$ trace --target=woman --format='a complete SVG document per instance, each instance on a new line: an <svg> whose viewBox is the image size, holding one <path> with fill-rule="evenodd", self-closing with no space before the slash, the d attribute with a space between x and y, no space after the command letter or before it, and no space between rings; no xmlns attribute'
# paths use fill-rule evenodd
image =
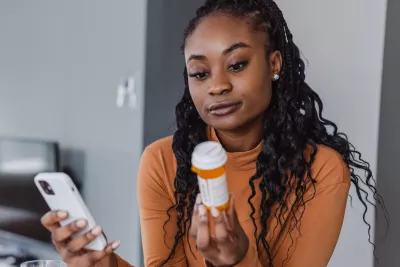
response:
<svg viewBox="0 0 400 267"><path fill-rule="evenodd" d="M358 184L363 183L372 193L376 201L380 201L373 184L371 171L343 134L338 133L336 125L322 117L322 101L305 81L304 64L281 12L273 0L208 0L198 11L186 30L183 47L186 63L184 74L185 88L182 99L176 108L177 130L173 137L164 138L147 147L142 157L139 173L138 191L145 261L146 266L256 266L321 267L327 265L337 242L342 224L351 182L366 209L366 192ZM195 174L191 172L191 153L196 145L205 140L213 140L221 143L228 152L227 175L229 190L232 194L229 210L223 213L213 208L209 213L202 204ZM44 215L43 223L53 234L54 244L70 267L105 266L131 266L112 252L120 243L112 243L102 252L83 251L83 247L100 233L99 229L82 237L70 240L71 235L85 226L85 222L76 222L61 228L57 223L68 215L64 211ZM365 171L366 177L357 176L357 169Z"/></svg>

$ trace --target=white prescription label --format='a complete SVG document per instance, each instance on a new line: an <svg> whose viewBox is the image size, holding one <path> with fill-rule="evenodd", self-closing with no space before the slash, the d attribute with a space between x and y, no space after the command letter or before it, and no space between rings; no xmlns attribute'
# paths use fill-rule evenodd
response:
<svg viewBox="0 0 400 267"><path fill-rule="evenodd" d="M225 174L217 178L211 179L204 179L198 176L198 182L203 204L209 207L216 207L221 206L225 204L229 201L229 197Z"/></svg>

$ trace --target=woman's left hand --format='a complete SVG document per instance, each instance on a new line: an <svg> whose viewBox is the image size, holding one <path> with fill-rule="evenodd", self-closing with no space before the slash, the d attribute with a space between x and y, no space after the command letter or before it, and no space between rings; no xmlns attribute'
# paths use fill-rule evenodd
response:
<svg viewBox="0 0 400 267"><path fill-rule="evenodd" d="M212 218L209 217L206 207L202 204L200 195L198 194L192 218L192 224L190 230L190 234L196 241L197 246L204 256L207 262L211 263L214 266L233 266L241 262L244 258L247 252L249 245L249 239L239 223L237 215L234 206L234 199L232 195L230 197L230 204L228 210L222 212L215 208L211 209Z"/></svg>

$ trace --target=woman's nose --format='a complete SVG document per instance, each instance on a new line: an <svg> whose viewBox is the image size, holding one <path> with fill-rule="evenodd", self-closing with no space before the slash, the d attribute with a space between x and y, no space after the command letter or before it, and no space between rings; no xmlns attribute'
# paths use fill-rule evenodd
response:
<svg viewBox="0 0 400 267"><path fill-rule="evenodd" d="M212 78L210 86L208 90L208 93L211 95L221 95L230 92L233 88L233 87L228 78L223 75L219 74L217 75L216 75Z"/></svg>

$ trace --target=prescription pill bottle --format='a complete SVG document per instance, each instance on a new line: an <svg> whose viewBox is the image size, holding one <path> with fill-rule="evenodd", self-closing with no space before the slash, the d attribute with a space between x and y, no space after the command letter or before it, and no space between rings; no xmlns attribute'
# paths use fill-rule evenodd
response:
<svg viewBox="0 0 400 267"><path fill-rule="evenodd" d="M225 165L227 160L227 156L226 152L220 143L212 141L206 141L196 146L192 154L192 171L197 174L199 187L203 204L209 209L214 206L220 210L226 210L229 206L229 197L225 169Z"/></svg>

